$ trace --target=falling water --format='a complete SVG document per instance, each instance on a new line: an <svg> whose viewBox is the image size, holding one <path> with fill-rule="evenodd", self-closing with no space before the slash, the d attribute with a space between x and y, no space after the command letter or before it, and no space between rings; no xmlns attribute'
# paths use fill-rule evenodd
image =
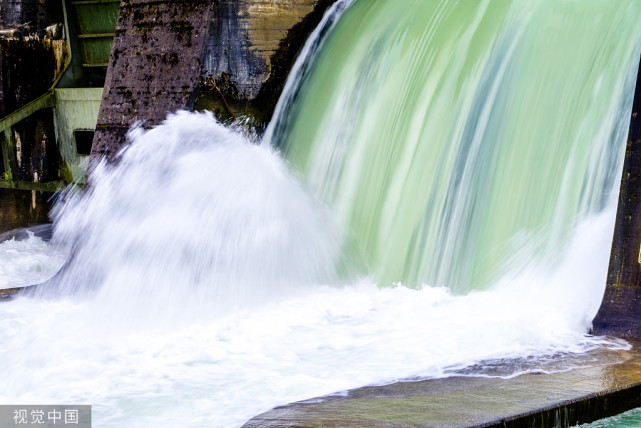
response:
<svg viewBox="0 0 641 428"><path fill-rule="evenodd" d="M92 172L92 186L82 194L69 189L55 208L55 234L50 244L33 237L21 243L11 240L0 243L0 254L22 254L20 269L25 273L72 250L69 262L36 296L0 304L0 403L93 403L95 425L114 427L200 426L233 427L276 405L374 383L466 373L511 377L530 370L551 370L549 359L580 354L600 346L623 347L627 344L585 335L602 296L614 220L614 192L620 171L641 34L641 10L631 1L356 1L336 20L346 3L337 5L308 47L269 134L288 157L235 129L224 128L208 114L178 113L153 130L134 129L117 166L101 164ZM530 363L509 365L489 375L487 361L511 359ZM12 263L1 259L0 272Z"/></svg>
<svg viewBox="0 0 641 428"><path fill-rule="evenodd" d="M380 284L443 285L460 292L492 284L515 264L555 260L577 220L604 209L618 183L638 58L641 9L636 1L431 1L405 0L356 2L341 19L313 65L313 72L303 81L305 90L291 103L275 139L315 193L354 235L344 246L362 256Z"/></svg>

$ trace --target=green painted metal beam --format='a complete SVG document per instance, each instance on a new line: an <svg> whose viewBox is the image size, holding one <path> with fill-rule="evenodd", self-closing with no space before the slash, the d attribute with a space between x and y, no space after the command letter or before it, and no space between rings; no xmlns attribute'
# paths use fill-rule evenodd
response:
<svg viewBox="0 0 641 428"><path fill-rule="evenodd" d="M65 183L63 181L43 182L45 183L37 182L11 181L4 180L0 180L0 188L7 189L26 190L30 190L48 192L55 192L65 187Z"/></svg>
<svg viewBox="0 0 641 428"><path fill-rule="evenodd" d="M55 103L54 93L53 88L41 96L10 114L0 120L0 132L6 131L19 122L28 117L36 112L45 108L49 108L54 107Z"/></svg>

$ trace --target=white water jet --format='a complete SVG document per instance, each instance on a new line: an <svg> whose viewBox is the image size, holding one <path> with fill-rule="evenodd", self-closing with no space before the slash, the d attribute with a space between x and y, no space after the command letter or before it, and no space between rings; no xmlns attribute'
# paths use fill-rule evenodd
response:
<svg viewBox="0 0 641 428"><path fill-rule="evenodd" d="M162 126L147 132L135 128L129 138L136 142L122 152L117 168L100 163L93 171L90 188L85 194L67 193L65 203L54 208L55 226L54 243L74 243L74 256L61 275L56 278L56 293L76 293L95 288L99 300L125 301L135 310L157 299L175 302L171 307L150 309L166 312L176 306L187 305L192 315L196 304L205 312L228 310L233 305L261 302L289 290L320 282L334 281L338 250L336 229L325 212L288 173L286 164L270 147L253 144L239 132L226 129L209 114L192 114L181 112L169 117Z"/></svg>

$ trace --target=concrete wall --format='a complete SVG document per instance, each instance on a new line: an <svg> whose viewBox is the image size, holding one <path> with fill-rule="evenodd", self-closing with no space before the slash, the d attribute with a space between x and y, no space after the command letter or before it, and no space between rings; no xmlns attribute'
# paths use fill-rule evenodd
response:
<svg viewBox="0 0 641 428"><path fill-rule="evenodd" d="M321 19L325 10L335 0L187 0L183 1L133 0L122 0L92 152L92 156L106 156L111 159L124 143L127 130L138 120L144 120L146 126L154 125L166 117L167 113L182 109L211 110L223 121L233 116L250 115L258 129L270 118L287 76L300 48Z"/></svg>
<svg viewBox="0 0 641 428"><path fill-rule="evenodd" d="M269 121L288 74L304 42L320 21L324 12L336 0L221 0L213 11L210 26L200 85L195 106L196 110L213 110L219 119L224 121L232 116L246 115L251 117L258 128Z"/></svg>
<svg viewBox="0 0 641 428"><path fill-rule="evenodd" d="M209 20L213 4L211 0L160 1L152 0L122 0L121 5L97 125L92 151L94 157L103 156L112 159L125 142L125 134L135 122L144 119L146 126L151 126L163 120L168 112L191 108L200 73Z"/></svg>
<svg viewBox="0 0 641 428"><path fill-rule="evenodd" d="M272 58L278 51L280 42L287 37L289 30L314 10L318 0L243 0L227 1L221 0L213 12L207 41L205 58L203 64L203 77L219 78L224 74L229 78L228 84L235 86L237 99L250 100L257 97L262 85L270 75L272 67Z"/></svg>
<svg viewBox="0 0 641 428"><path fill-rule="evenodd" d="M610 334L620 336L641 336L641 142L641 67L637 80L621 184L606 290L602 304L593 323L595 334Z"/></svg>
<svg viewBox="0 0 641 428"><path fill-rule="evenodd" d="M55 103L54 116L57 134L56 138L59 143L59 149L62 162L61 176L68 182L77 182L84 183L89 160L89 155L79 154L75 144L74 130L86 130L91 131L95 129L103 91L103 88L63 88L55 90Z"/></svg>

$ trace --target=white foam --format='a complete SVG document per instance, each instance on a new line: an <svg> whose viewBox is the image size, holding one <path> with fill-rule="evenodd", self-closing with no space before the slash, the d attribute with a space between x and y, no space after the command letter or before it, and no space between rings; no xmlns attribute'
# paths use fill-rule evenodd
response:
<svg viewBox="0 0 641 428"><path fill-rule="evenodd" d="M40 283L52 277L63 265L68 255L68 249L49 244L28 231L29 235L27 239L19 240L12 239L0 243L0 289L26 286Z"/></svg>
<svg viewBox="0 0 641 428"><path fill-rule="evenodd" d="M240 134L221 127L209 115L181 113L151 132L135 131L133 147L124 153L119 168L99 167L87 196L67 194L65 206L58 206L54 244L74 245L75 258L62 277L66 298L17 299L0 305L0 403L92 403L96 427L208 426L233 427L274 406L373 383L385 383L408 377L442 377L485 360L584 352L609 342L585 335L602 295L613 223L613 209L580 222L561 263L524 267L489 290L456 297L444 288L379 288L366 279L336 280L337 232L327 214L288 173L285 163L270 149L249 144ZM29 250L47 257L51 249L31 238Z"/></svg>

